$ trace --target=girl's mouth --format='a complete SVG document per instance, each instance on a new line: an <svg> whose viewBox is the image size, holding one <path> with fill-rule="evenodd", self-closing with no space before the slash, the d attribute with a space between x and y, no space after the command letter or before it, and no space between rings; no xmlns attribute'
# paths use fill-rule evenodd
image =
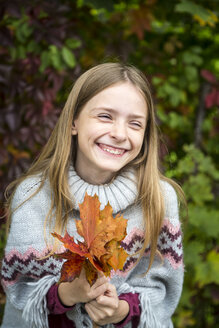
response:
<svg viewBox="0 0 219 328"><path fill-rule="evenodd" d="M98 144L98 145L101 149L102 150L110 154L117 155L121 156L122 155L126 152L126 150L121 148L117 148L103 144Z"/></svg>

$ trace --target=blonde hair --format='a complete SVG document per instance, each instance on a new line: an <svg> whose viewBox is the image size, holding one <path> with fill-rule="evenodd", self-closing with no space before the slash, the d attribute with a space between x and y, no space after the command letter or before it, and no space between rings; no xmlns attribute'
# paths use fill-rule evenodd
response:
<svg viewBox="0 0 219 328"><path fill-rule="evenodd" d="M68 175L70 164L75 161L77 151L75 137L72 137L72 123L78 116L86 103L93 97L101 91L110 86L117 83L126 82L132 83L143 95L147 104L148 116L144 140L141 151L135 160L128 165L135 166L138 176L138 200L141 203L146 227L144 244L139 256L142 257L146 247L150 244L150 261L148 269L151 267L157 250L157 241L162 226L164 215L164 203L160 185L160 179L167 180L181 193L181 190L177 184L164 177L160 172L158 158L158 139L154 107L149 84L145 76L135 67L118 63L105 63L94 67L87 71L78 78L71 91L57 123L47 143L43 149L39 157L26 174L9 185L7 190L14 189L8 200L9 216L9 225L11 218L11 201L17 186L30 175L42 174L42 181L37 191L31 197L41 189L46 179L48 179L51 187L51 207L44 224L51 223L52 217L55 213L55 223L54 228L58 233L62 232L66 225L69 214L73 209L74 205L70 193L68 182Z"/></svg>

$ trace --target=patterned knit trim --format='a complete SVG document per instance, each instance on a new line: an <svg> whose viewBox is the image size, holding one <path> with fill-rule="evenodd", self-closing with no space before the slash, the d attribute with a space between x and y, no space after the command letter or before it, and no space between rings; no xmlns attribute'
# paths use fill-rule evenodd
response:
<svg viewBox="0 0 219 328"><path fill-rule="evenodd" d="M60 271L62 260L51 256L41 260L37 260L44 257L50 252L50 248L46 248L40 252L30 246L27 251L23 254L14 249L11 250L4 258L2 264L2 282L3 286L8 286L14 284L19 279L20 275L26 275L26 276L38 279L43 277L48 274L57 275ZM158 240L158 249L165 259L167 259L173 268L176 269L183 265L182 244L182 235L179 223L177 226L172 225L169 220L165 220ZM122 271L112 272L112 277L116 274L125 277L134 266L137 260L137 256L131 256L141 249L144 241L144 234L142 230L134 228L126 237L122 243L122 246L130 255L126 262ZM145 256L149 256L149 249L146 249Z"/></svg>
<svg viewBox="0 0 219 328"><path fill-rule="evenodd" d="M162 255L164 259L167 259L173 268L173 269L177 269L183 265L182 240L182 235L180 225L179 223L177 226L172 225L168 219L164 220L164 221L158 241L158 249ZM129 235L128 234L122 243L122 247L131 255L141 249L144 242L144 233L141 229L134 228ZM123 271L117 271L112 273L112 276L117 275L125 277L128 273L134 266L137 260L137 256L130 256L127 260L124 266ZM150 252L150 248L146 248L144 256L148 257Z"/></svg>
<svg viewBox="0 0 219 328"><path fill-rule="evenodd" d="M4 258L2 262L2 274L1 272L2 285L5 287L12 285L17 282L17 281L21 275L25 275L32 278L38 279L43 277L49 274L55 275L59 274L62 261L61 259L51 256L44 259L39 259L44 257L49 254L50 250L49 248L46 248L40 252L33 248L34 247L29 247L27 251L23 254L19 252L15 249L11 250Z"/></svg>
<svg viewBox="0 0 219 328"><path fill-rule="evenodd" d="M183 266L183 257L182 240L182 236L181 225L179 224L175 226L168 220L166 219L161 230L158 241L158 250L160 251L164 258L166 258L170 263L174 269L176 269L182 266Z"/></svg>
<svg viewBox="0 0 219 328"><path fill-rule="evenodd" d="M132 254L136 252L142 248L142 244L144 241L144 231L138 228L133 228L131 232L127 235L121 244L121 245L128 253Z"/></svg>

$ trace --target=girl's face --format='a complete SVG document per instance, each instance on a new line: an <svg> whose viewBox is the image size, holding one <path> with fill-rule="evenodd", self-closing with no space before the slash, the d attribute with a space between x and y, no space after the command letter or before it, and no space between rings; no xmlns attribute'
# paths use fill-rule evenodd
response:
<svg viewBox="0 0 219 328"><path fill-rule="evenodd" d="M109 182L117 172L130 162L137 157L142 147L147 118L147 106L144 97L135 86L128 82L115 84L105 89L89 100L84 107L77 118L74 122L72 130L72 135L77 135L77 153L75 167L78 174L86 181L93 184L101 184Z"/></svg>

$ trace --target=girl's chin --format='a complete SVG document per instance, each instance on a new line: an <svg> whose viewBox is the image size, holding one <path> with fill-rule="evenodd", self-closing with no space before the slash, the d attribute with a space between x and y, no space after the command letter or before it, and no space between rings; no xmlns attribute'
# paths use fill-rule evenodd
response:
<svg viewBox="0 0 219 328"><path fill-rule="evenodd" d="M99 171L100 176L101 174L106 176L110 176L112 177L116 175L121 169L127 165L127 163L124 163L120 165L117 164L119 163L110 163L109 165L109 163L105 165L103 164L105 163L102 163L103 165L100 166L98 171Z"/></svg>

